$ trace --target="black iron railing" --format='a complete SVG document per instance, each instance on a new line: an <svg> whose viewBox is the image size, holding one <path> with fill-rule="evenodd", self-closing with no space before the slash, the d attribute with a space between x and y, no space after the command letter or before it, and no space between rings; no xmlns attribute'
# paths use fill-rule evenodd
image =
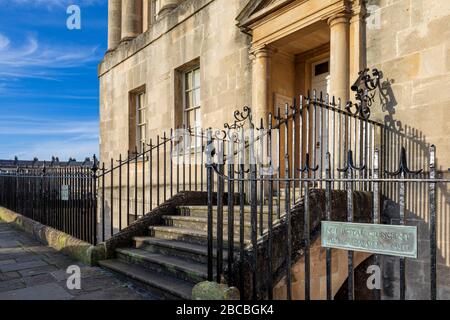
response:
<svg viewBox="0 0 450 320"><path fill-rule="evenodd" d="M102 163L97 178L98 182L99 230L98 236L100 241L105 241L128 226L133 222L149 213L156 207L163 203L181 191L206 191L206 173L204 152L206 144L206 138L203 130L181 128L177 130L171 129L168 133L164 132L162 136L157 135L156 140L150 139L150 144L143 144L141 148L142 152L138 152L137 146L133 151L128 151L125 157L119 155L118 160L110 159L109 163Z"/></svg>
<svg viewBox="0 0 450 320"><path fill-rule="evenodd" d="M292 264L293 250L291 212L301 202L304 210L302 244L294 250L301 250L304 261L304 299L311 299L311 287L313 279L311 271L311 244L313 239L312 212L310 201L311 193L316 190L325 190L325 211L322 220L332 221L336 205L332 200L332 194L336 189L347 193L346 222L355 222L354 200L355 192L365 192L373 197L370 223L381 224L382 202L398 204L398 221L388 223L408 225L406 210L407 204L426 202L429 206L416 208L414 212L430 223L430 298L436 299L436 252L437 248L436 231L436 186L449 184L450 180L436 179L436 150L434 146L422 147L412 146L418 153L409 155L413 163L423 162L421 158L429 159L428 172L412 171L408 166L405 146L413 144L399 134L393 133L388 127L369 119L370 111L359 106L356 113L351 112L350 105L345 109L333 99L313 93L312 97L302 97L291 105L276 109L276 115L269 114L267 119L262 119L258 128L252 122L251 110L247 108L242 112L235 113L236 121L232 126L226 125L224 131L207 130L208 222L208 278L221 283L224 278L231 284L239 286L242 297L257 299L264 298L272 299L274 285L282 280L274 276L274 271L284 265L283 276L287 299L292 299ZM274 228L281 224L285 226L283 263L275 265L275 256L280 253L274 251ZM332 299L336 288L332 288L332 249L326 249L326 298ZM407 298L406 257L399 259L399 299ZM354 253L350 250L348 254L348 299L354 299ZM233 205L239 202L238 219L240 228L239 237L235 239L235 210ZM250 234L246 234L243 227L248 221L251 225ZM223 202L223 191L228 189L228 205ZM224 234L224 211L227 221L226 240ZM240 194L240 199L234 199L235 189ZM375 255L375 263L380 264L379 255ZM217 203L211 200L217 191ZM229 258L224 262L224 250ZM264 252L264 257L258 257L259 252ZM249 288L244 283L251 283L253 287ZM414 185L408 193L406 187ZM240 274L236 278L236 265ZM399 152L389 153L398 148ZM214 229L213 220L218 224ZM229 244L225 249L224 240Z"/></svg>
<svg viewBox="0 0 450 320"><path fill-rule="evenodd" d="M77 166L56 167L43 165L43 167L19 167L12 171L6 171L0 172L0 205L41 223L65 232L79 239L92 243L96 243L96 233L97 225L96 214L97 210L96 191L96 168Z"/></svg>

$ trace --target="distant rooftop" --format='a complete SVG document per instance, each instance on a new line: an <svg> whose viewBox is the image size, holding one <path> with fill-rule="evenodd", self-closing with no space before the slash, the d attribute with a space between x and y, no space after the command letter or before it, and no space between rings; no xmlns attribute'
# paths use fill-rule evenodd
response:
<svg viewBox="0 0 450 320"><path fill-rule="evenodd" d="M0 171L1 169L5 170L19 167L23 168L24 167L30 168L31 167L43 167L44 165L47 167L92 167L94 163L91 158L86 158L82 162L75 159L71 158L67 161L60 161L58 157L54 157L50 160L39 160L37 157L32 160L20 160L16 157L12 160L0 160Z"/></svg>

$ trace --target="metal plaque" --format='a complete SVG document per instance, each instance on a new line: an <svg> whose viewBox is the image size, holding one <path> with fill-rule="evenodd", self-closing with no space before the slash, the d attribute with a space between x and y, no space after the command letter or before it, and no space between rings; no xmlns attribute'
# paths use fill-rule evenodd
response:
<svg viewBox="0 0 450 320"><path fill-rule="evenodd" d="M417 226L411 226L390 225L374 224L352 223L323 221L321 227L321 241L323 247L349 250L365 252L412 258L417 258Z"/></svg>
<svg viewBox="0 0 450 320"><path fill-rule="evenodd" d="M68 201L69 199L69 186L67 185L62 185L61 188L61 200L64 201Z"/></svg>

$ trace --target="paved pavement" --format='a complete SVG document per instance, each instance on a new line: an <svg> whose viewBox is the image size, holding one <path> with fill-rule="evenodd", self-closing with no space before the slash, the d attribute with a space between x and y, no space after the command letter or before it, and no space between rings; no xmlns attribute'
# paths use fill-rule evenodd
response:
<svg viewBox="0 0 450 320"><path fill-rule="evenodd" d="M11 225L0 221L0 300L121 300L151 300L156 298L150 292L134 287L133 285L98 267L90 267L75 261L51 248L44 246L25 233L16 229ZM81 272L81 290L70 290L67 286L67 280L70 275L66 271L70 265L79 265Z"/></svg>

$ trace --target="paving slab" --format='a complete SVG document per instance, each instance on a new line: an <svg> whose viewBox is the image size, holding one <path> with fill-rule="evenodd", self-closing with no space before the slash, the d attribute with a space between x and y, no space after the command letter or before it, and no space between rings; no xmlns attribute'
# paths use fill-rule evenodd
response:
<svg viewBox="0 0 450 320"><path fill-rule="evenodd" d="M51 272L58 270L55 266L51 265L45 265L45 266L34 268L23 270L19 271L19 274L23 277L32 276L41 274Z"/></svg>
<svg viewBox="0 0 450 320"><path fill-rule="evenodd" d="M16 279L8 280L0 282L0 292L6 292L26 287L22 279L18 278Z"/></svg>
<svg viewBox="0 0 450 320"><path fill-rule="evenodd" d="M0 273L0 281L5 281L13 279L21 278L21 275L17 272L10 272L6 273Z"/></svg>
<svg viewBox="0 0 450 320"><path fill-rule="evenodd" d="M47 284L29 287L21 289L0 293L0 300L69 300L74 297L68 293L62 288L54 283L50 283L52 284Z"/></svg>
<svg viewBox="0 0 450 320"><path fill-rule="evenodd" d="M40 260L36 261L31 261L19 263L13 263L5 265L1 265L0 268L0 272L4 272L17 271L39 267L48 265L48 263L44 261Z"/></svg>
<svg viewBox="0 0 450 320"><path fill-rule="evenodd" d="M29 287L55 282L56 282L56 280L51 274L45 273L46 274L34 275L36 276L27 277L23 278L24 283Z"/></svg>
<svg viewBox="0 0 450 320"><path fill-rule="evenodd" d="M32 237L8 224L0 221L0 300L68 300L72 299L83 300L155 300L158 296L152 292L144 289L134 287L132 283L128 282L105 270L98 267L91 267L78 262L63 254L36 241ZM81 290L72 290L67 287L67 280L70 275L66 272L68 266L76 265L80 267L81 277Z"/></svg>

